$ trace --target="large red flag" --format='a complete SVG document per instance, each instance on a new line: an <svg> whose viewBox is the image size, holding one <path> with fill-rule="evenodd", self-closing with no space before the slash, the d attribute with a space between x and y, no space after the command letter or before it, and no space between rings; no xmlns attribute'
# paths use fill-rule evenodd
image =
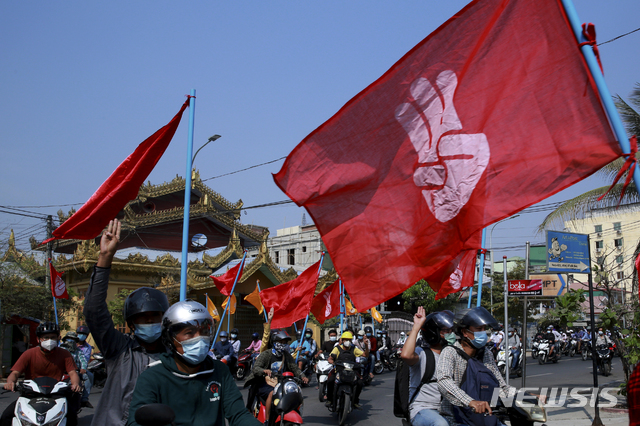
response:
<svg viewBox="0 0 640 426"><path fill-rule="evenodd" d="M235 266L231 268L226 272L222 275L218 277L212 275L210 276L218 289L223 295L230 296L233 286L237 276L238 281L241 279L243 270L240 270L244 262L240 262Z"/></svg>
<svg viewBox="0 0 640 426"><path fill-rule="evenodd" d="M336 281L319 293L313 300L311 307L311 311L319 322L322 324L328 319L332 318L340 314L340 295L339 280Z"/></svg>
<svg viewBox="0 0 640 426"><path fill-rule="evenodd" d="M51 261L49 264L50 270L51 288L53 297L58 298L69 299L65 281L61 278L63 274L57 271L54 267Z"/></svg>
<svg viewBox="0 0 640 426"><path fill-rule="evenodd" d="M182 114L189 103L188 99L171 121L140 144L132 154L127 157L81 208L55 230L52 238L45 240L42 244L58 239L79 239L83 240L95 238L104 228L122 209L128 202L136 197L140 188L166 150L180 122Z"/></svg>
<svg viewBox="0 0 640 426"><path fill-rule="evenodd" d="M455 258L464 250L480 249L479 230L556 193L587 176L621 155L575 38L569 26L559 0L517 1L475 0L410 51L385 74L347 103L340 111L303 140L287 158L281 171L273 177L278 185L292 200L309 211L353 302L363 311L396 295L420 280L440 271L455 272Z"/></svg>
<svg viewBox="0 0 640 426"><path fill-rule="evenodd" d="M260 295L263 305L267 311L271 308L274 308L274 313L271 325L272 328L288 327L296 321L306 317L309 312L317 283L320 260L303 272L294 280L261 291Z"/></svg>

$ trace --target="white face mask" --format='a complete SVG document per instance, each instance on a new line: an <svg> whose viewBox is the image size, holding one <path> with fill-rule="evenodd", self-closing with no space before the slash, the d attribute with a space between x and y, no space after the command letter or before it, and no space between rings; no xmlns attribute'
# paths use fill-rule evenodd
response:
<svg viewBox="0 0 640 426"><path fill-rule="evenodd" d="M41 342L41 347L47 351L51 351L53 349L57 346L57 341L55 340L45 340Z"/></svg>
<svg viewBox="0 0 640 426"><path fill-rule="evenodd" d="M347 340L343 342L343 346L346 348L349 348L352 342L349 340Z"/></svg>

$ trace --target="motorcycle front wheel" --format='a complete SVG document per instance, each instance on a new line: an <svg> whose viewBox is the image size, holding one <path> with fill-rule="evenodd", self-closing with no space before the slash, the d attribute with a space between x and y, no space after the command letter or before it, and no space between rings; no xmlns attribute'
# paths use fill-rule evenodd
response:
<svg viewBox="0 0 640 426"><path fill-rule="evenodd" d="M531 352L531 356L533 360L534 358L534 361L537 357L537 353L535 350Z"/></svg>
<svg viewBox="0 0 640 426"><path fill-rule="evenodd" d="M611 364L608 362L606 362L604 363L603 374L605 377L610 375L611 369Z"/></svg>
<svg viewBox="0 0 640 426"><path fill-rule="evenodd" d="M583 350L581 354L581 357L583 361L586 361L587 359L587 352Z"/></svg>
<svg viewBox="0 0 640 426"><path fill-rule="evenodd" d="M544 365L546 361L546 356L543 354L538 356L538 361L540 365Z"/></svg>
<svg viewBox="0 0 640 426"><path fill-rule="evenodd" d="M338 414L339 418L339 425L342 426L346 423L346 420L350 410L351 404L351 402L350 395L346 393L343 393L341 399L341 408Z"/></svg>
<svg viewBox="0 0 640 426"><path fill-rule="evenodd" d="M396 355L394 354L389 357L388 364L389 364L388 367L390 371L395 371L397 368L398 360Z"/></svg>
<svg viewBox="0 0 640 426"><path fill-rule="evenodd" d="M246 371L244 367L238 367L237 371L236 372L236 379L239 380L243 380L245 375Z"/></svg>
<svg viewBox="0 0 640 426"><path fill-rule="evenodd" d="M377 362L374 367L374 373L377 375L381 374L384 370L384 366L382 363L378 362Z"/></svg>
<svg viewBox="0 0 640 426"><path fill-rule="evenodd" d="M318 387L319 389L319 400L322 404L323 403L325 402L324 397L325 397L325 393L326 383L319 383Z"/></svg>

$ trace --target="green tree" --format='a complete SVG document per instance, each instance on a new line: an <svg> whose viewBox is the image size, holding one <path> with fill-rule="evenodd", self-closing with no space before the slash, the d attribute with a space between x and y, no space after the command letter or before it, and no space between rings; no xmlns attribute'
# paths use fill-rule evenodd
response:
<svg viewBox="0 0 640 426"><path fill-rule="evenodd" d="M495 272L493 275L492 283L485 283L489 285L483 285L482 298L481 305L491 312L497 321L504 324L504 272ZM508 304L509 324L514 324L514 322L522 322L524 318L524 299L521 297L508 297ZM507 280L513 280L525 279L525 264L524 260L518 260L512 270L507 272ZM529 303L528 318L530 319L535 310L533 303ZM491 296L491 290L493 294L493 298ZM493 304L491 304L491 299L493 299Z"/></svg>
<svg viewBox="0 0 640 426"><path fill-rule="evenodd" d="M404 300L404 310L408 312L413 313L417 311L418 306L423 306L427 313L437 311L448 309L452 309L458 298L458 294L452 294L438 300L435 300L436 293L425 280L420 280L401 295Z"/></svg>
<svg viewBox="0 0 640 426"><path fill-rule="evenodd" d="M125 301L128 296L133 290L124 289L117 293L114 299L108 302L108 309L112 316L114 324L119 325L124 325L126 321L124 317L124 305Z"/></svg>
<svg viewBox="0 0 640 426"><path fill-rule="evenodd" d="M564 295L556 297L554 301L554 307L547 312L539 322L540 326L545 327L550 324L553 324L561 327L565 327L569 324L579 320L583 318L582 305L586 299L585 294L586 290L582 289L573 290L569 289Z"/></svg>

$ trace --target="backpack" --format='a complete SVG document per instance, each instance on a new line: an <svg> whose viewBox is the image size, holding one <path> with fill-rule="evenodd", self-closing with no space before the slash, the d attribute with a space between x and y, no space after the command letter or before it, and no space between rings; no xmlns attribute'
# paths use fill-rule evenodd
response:
<svg viewBox="0 0 640 426"><path fill-rule="evenodd" d="M454 347L458 354L467 360L467 368L462 378L460 386L461 390L468 394L473 400L491 402L494 389L500 387L499 383L494 375L480 360L470 357L464 350ZM470 426L498 426L498 417L494 415L486 416L482 413L474 413L470 407L463 407L453 406L453 413L457 423L461 423Z"/></svg>
<svg viewBox="0 0 640 426"><path fill-rule="evenodd" d="M409 395L410 389L410 366L404 362L399 358L394 387L394 402L393 411L395 416L409 420L409 406L418 394L422 386L426 383L430 383L436 367L435 357L432 351L427 348L423 348L426 358L426 365L425 372L421 380L420 384L415 391L413 395Z"/></svg>

